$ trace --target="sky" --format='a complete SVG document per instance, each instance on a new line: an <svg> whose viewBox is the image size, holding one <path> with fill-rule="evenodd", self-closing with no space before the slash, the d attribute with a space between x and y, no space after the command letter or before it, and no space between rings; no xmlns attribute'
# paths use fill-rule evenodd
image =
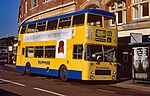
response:
<svg viewBox="0 0 150 96"><path fill-rule="evenodd" d="M9 36L13 36L17 37L18 29L18 14L19 10L20 0L0 0L0 38L8 37Z"/></svg>

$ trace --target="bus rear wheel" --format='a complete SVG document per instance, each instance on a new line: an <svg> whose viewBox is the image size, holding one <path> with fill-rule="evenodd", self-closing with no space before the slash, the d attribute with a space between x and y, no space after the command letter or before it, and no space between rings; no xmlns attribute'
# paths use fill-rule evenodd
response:
<svg viewBox="0 0 150 96"><path fill-rule="evenodd" d="M60 68L59 75L60 80L64 82L67 81L68 77L68 71L66 67L67 66L63 66Z"/></svg>
<svg viewBox="0 0 150 96"><path fill-rule="evenodd" d="M29 75L30 77L31 73L31 66L28 62L25 67L25 74Z"/></svg>

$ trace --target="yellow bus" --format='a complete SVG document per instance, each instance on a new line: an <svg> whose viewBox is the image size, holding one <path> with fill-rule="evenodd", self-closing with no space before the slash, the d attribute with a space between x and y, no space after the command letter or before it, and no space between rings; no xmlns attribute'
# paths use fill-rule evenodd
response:
<svg viewBox="0 0 150 96"><path fill-rule="evenodd" d="M60 80L65 81L69 78L77 79L82 80L89 80L94 81L92 80L107 81L105 80L112 81L116 81L117 66L115 54L117 45L117 27L109 27L110 23L115 25L115 15L106 11L102 10L94 9L87 9L75 12L38 20L24 23L20 25L18 36L18 47L17 56L16 69L24 72L29 75L33 74L31 73L41 74L59 77Z"/></svg>

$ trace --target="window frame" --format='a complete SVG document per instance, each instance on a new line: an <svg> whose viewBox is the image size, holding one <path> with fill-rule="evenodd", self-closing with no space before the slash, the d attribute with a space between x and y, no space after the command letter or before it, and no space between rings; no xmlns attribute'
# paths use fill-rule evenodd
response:
<svg viewBox="0 0 150 96"><path fill-rule="evenodd" d="M50 46L45 46L44 49L44 58L55 58L56 56L56 46L54 45L48 45ZM55 56L47 57L46 54L47 56L46 51L54 51L54 54L53 55ZM55 47L53 48L47 48L50 50L46 50L46 47Z"/></svg>
<svg viewBox="0 0 150 96"><path fill-rule="evenodd" d="M34 57L37 58L44 58L44 50L44 46L35 46L34 49ZM43 52L42 51L43 55L43 56L41 55L42 56L37 56L40 54L37 55L36 51L38 51L38 52L42 50ZM40 47L41 47L41 48L40 49Z"/></svg>
<svg viewBox="0 0 150 96"><path fill-rule="evenodd" d="M25 15L28 11L28 0L25 0Z"/></svg>
<svg viewBox="0 0 150 96"><path fill-rule="evenodd" d="M26 46L25 49L25 57L27 58L34 58L34 56L35 47L33 46ZM34 55L32 56L30 57L29 54L30 53L32 53ZM31 48L33 48L33 50L28 50ZM31 51L32 51L34 52L30 52Z"/></svg>
<svg viewBox="0 0 150 96"><path fill-rule="evenodd" d="M132 6L131 4L132 8L132 12L135 13L135 7L136 5L138 9L137 12L138 16L136 18L134 14L132 15L132 19L135 20L149 18L150 16L150 1L148 0L143 0L145 1L141 0L137 0L137 2L133 2L136 0L132 0ZM142 5L143 4L145 3L148 3L148 10L149 8L148 12L148 16L143 16L143 12L142 8L143 10Z"/></svg>
<svg viewBox="0 0 150 96"><path fill-rule="evenodd" d="M83 49L83 44L75 44L73 45L73 49L72 53L73 51L72 55L72 59L82 60L83 58ZM82 50L81 49L80 51L82 51L81 54L79 51L79 49L80 45L82 48ZM77 47L77 50L74 50L75 47ZM76 51L77 51L77 53L73 52ZM77 55L75 58L74 55ZM80 56L79 55L81 55L81 59Z"/></svg>
<svg viewBox="0 0 150 96"><path fill-rule="evenodd" d="M38 0L33 0L32 0L31 7L32 8L34 8L38 6ZM36 3L34 2L36 1Z"/></svg>
<svg viewBox="0 0 150 96"><path fill-rule="evenodd" d="M120 4L117 3L119 2L115 1L109 6L109 11L114 13L116 16L116 21L117 25L121 25L127 22L127 15L125 11L126 11L126 2L123 0L121 0L122 4L121 2L121 9L120 7L119 9L118 4L119 6ZM122 21L120 24L118 21L118 12L122 11L120 12L122 12ZM114 26L116 25L111 23L112 22L111 20L110 22L110 26ZM114 5L113 11L112 9L112 5Z"/></svg>

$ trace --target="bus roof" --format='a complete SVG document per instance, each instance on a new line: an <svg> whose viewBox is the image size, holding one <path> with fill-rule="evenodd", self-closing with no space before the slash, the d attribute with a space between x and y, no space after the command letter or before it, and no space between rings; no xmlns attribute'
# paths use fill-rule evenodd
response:
<svg viewBox="0 0 150 96"><path fill-rule="evenodd" d="M100 14L100 15L109 17L114 18L115 18L115 15L114 14L107 11L102 10L98 9L87 9L79 11L78 11L66 14L55 16L47 18L45 18L33 21L29 22L22 23L21 26L24 26L28 24L35 24L37 22L41 22L49 20L55 20L55 19L67 17L75 15L80 15L86 13Z"/></svg>

